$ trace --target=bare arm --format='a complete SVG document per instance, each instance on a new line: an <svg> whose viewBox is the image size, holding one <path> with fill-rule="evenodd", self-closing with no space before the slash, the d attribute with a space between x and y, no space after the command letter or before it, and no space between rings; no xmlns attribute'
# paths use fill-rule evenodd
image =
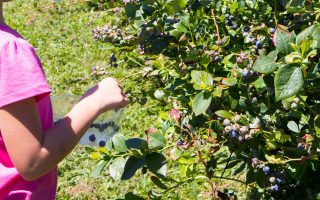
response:
<svg viewBox="0 0 320 200"><path fill-rule="evenodd" d="M61 122L44 134L42 130L35 99L31 98L8 105L4 107L0 108L0 129L8 152L15 166L22 176L27 180L34 180L44 175L59 163L76 145L82 136L92 123L97 116L103 112L110 109L124 106L128 103L118 83L113 79L106 79L98 84L98 86L88 91L84 98L78 103L74 107L65 117Z"/></svg>

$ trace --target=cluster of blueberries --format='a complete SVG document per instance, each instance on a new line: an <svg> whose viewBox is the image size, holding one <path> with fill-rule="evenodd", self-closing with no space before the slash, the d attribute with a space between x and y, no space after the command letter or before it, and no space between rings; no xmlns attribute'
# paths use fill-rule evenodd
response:
<svg viewBox="0 0 320 200"><path fill-rule="evenodd" d="M271 172L270 167L266 165L265 164L262 168L263 172L267 175L269 179L267 180L269 181L268 185L269 185L268 189L273 192L279 191L280 189L281 184L285 183L284 182L284 180L279 173L273 172ZM254 157L253 159L252 157L252 165L254 168L258 168L260 165L258 158Z"/></svg>
<svg viewBox="0 0 320 200"><path fill-rule="evenodd" d="M218 52L214 51L209 51L208 54L211 59L215 62L219 62L221 59L221 57L220 57Z"/></svg>
<svg viewBox="0 0 320 200"><path fill-rule="evenodd" d="M149 53L152 51L152 48L150 48L152 42L153 43L157 41L157 40L165 37L165 33L156 29L154 29L150 27L145 27L147 28L143 28L138 35L139 39L139 50L140 54L144 54ZM174 18L170 20L176 23Z"/></svg>
<svg viewBox="0 0 320 200"><path fill-rule="evenodd" d="M232 27L232 29L236 30L240 27L238 25L235 21L234 22L235 18L234 16L227 13L226 15L225 13L226 25ZM250 30L249 28L248 32Z"/></svg>
<svg viewBox="0 0 320 200"><path fill-rule="evenodd" d="M119 131L120 127L117 125L116 125L114 121L107 121L109 122L101 123L94 123L89 127L92 128L98 129L101 134L103 132L110 127L111 129L112 127L112 131L116 133L117 132ZM95 142L97 138L95 134L93 134L89 135L89 138L88 138L90 142ZM102 140L100 141L98 142L100 143L98 143L100 147L104 147L106 145L106 141Z"/></svg>
<svg viewBox="0 0 320 200"><path fill-rule="evenodd" d="M95 40L98 41L105 42L109 42L118 45L126 44L130 42L134 36L125 36L122 32L120 28L116 26L109 26L107 25L103 27L98 27L94 29L92 29L92 33Z"/></svg>
<svg viewBox="0 0 320 200"><path fill-rule="evenodd" d="M280 175L280 174L275 172L271 172L270 167L266 165L265 164L262 168L262 171L267 175L269 179L267 180L269 181L268 185L269 185L268 189L273 192L279 191L280 189L281 184L285 183L284 182L284 180ZM261 166L261 164L257 157L253 157L251 161L254 168L257 168Z"/></svg>
<svg viewBox="0 0 320 200"><path fill-rule="evenodd" d="M253 123L252 128L249 126L242 126L238 124L237 123L241 120L242 116L240 115L236 115L234 118L234 122L236 123L232 123L230 119L225 119L219 118L220 121L223 121L224 128L224 132L229 135L229 137L233 139L237 139L239 142L243 142L244 140L248 140L253 138L253 137L257 132L260 127L259 128L259 124L254 124Z"/></svg>

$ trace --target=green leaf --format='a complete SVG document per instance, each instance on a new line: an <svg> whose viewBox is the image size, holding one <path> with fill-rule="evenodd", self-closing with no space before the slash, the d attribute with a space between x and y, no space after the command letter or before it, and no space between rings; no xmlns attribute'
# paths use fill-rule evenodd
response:
<svg viewBox="0 0 320 200"><path fill-rule="evenodd" d="M299 93L299 91L303 88L304 82L303 74L298 64L290 64L284 66L277 71L275 77L275 91L276 101L282 100L293 96Z"/></svg>
<svg viewBox="0 0 320 200"><path fill-rule="evenodd" d="M137 158L133 156L131 156L126 162L123 173L121 179L122 180L128 180L133 177L137 170L141 168L145 165L146 161L145 158Z"/></svg>
<svg viewBox="0 0 320 200"><path fill-rule="evenodd" d="M275 44L277 49L279 53L286 55L291 53L292 52L292 48L290 44L294 42L290 36L288 36L286 32L280 29L277 29L276 33Z"/></svg>
<svg viewBox="0 0 320 200"><path fill-rule="evenodd" d="M314 125L317 135L320 136L320 116L319 115L315 117L314 121Z"/></svg>
<svg viewBox="0 0 320 200"><path fill-rule="evenodd" d="M117 181L120 180L121 180L121 178L123 174L125 166L127 159L128 158L119 157L115 159L114 159L110 165L109 168L109 172L112 178Z"/></svg>
<svg viewBox="0 0 320 200"><path fill-rule="evenodd" d="M278 51L276 50L272 51L268 54L268 58L269 57L274 61L278 60L277 59Z"/></svg>
<svg viewBox="0 0 320 200"><path fill-rule="evenodd" d="M305 8L306 10L304 3L305 5L305 0L290 0L290 2L286 5L286 9L288 13L300 13L305 11Z"/></svg>
<svg viewBox="0 0 320 200"><path fill-rule="evenodd" d="M182 23L180 22L178 23L177 23L173 25L176 29L178 31L181 33L187 33L188 31L187 27Z"/></svg>
<svg viewBox="0 0 320 200"><path fill-rule="evenodd" d="M162 147L165 146L166 142L165 138L164 137L161 133L151 133L153 134L149 134L148 137L149 141L148 139L149 148L152 149L157 149Z"/></svg>
<svg viewBox="0 0 320 200"><path fill-rule="evenodd" d="M194 180L191 185L191 191L194 199L197 200L198 198L197 186L197 182L198 181Z"/></svg>
<svg viewBox="0 0 320 200"><path fill-rule="evenodd" d="M231 78L223 78L222 83L223 84L225 85L232 86L237 84L237 79L233 77L229 77Z"/></svg>
<svg viewBox="0 0 320 200"><path fill-rule="evenodd" d="M278 65L274 60L274 58L267 56L260 56L255 62L253 66L253 70L257 72L262 73L268 74L273 72L277 67Z"/></svg>
<svg viewBox="0 0 320 200"><path fill-rule="evenodd" d="M91 176L95 178L99 176L100 176L101 173L105 167L109 162L110 161L105 160L101 160L103 161L99 162L96 168L91 174Z"/></svg>
<svg viewBox="0 0 320 200"><path fill-rule="evenodd" d="M270 156L266 154L265 156L269 163L276 164L281 164L283 161L284 160L282 156L278 155L270 155Z"/></svg>
<svg viewBox="0 0 320 200"><path fill-rule="evenodd" d="M296 40L296 44L299 45L300 45L302 41L306 39L311 35L312 35L315 30L317 27L317 25L313 25L309 27L304 30L297 35Z"/></svg>
<svg viewBox="0 0 320 200"><path fill-rule="evenodd" d="M227 119L232 119L233 118L233 114L227 111L223 110L219 110L214 113L220 117Z"/></svg>
<svg viewBox="0 0 320 200"><path fill-rule="evenodd" d="M125 6L125 11L128 18L134 18L136 15L136 11L139 10L139 6L138 6L135 4L131 3L127 3Z"/></svg>
<svg viewBox="0 0 320 200"><path fill-rule="evenodd" d="M128 149L133 149L146 150L148 149L148 145L147 141L144 140L139 138L131 138L127 140L126 139L125 143Z"/></svg>
<svg viewBox="0 0 320 200"><path fill-rule="evenodd" d="M126 143L125 145L126 137L121 134L117 134L113 136L111 140L112 140L112 142L114 150L116 150L118 152L126 152L127 150Z"/></svg>
<svg viewBox="0 0 320 200"><path fill-rule="evenodd" d="M198 93L195 97L192 102L192 107L193 111L195 114L197 116L203 113L207 110L211 103L212 99L212 97L210 93L202 91L203 92Z"/></svg>
<svg viewBox="0 0 320 200"><path fill-rule="evenodd" d="M300 132L299 127L296 122L292 121L289 121L287 125L288 128L292 131L296 133L299 133Z"/></svg>
<svg viewBox="0 0 320 200"><path fill-rule="evenodd" d="M239 7L239 3L236 1L234 1L231 6L230 9L230 13L233 14Z"/></svg>
<svg viewBox="0 0 320 200"><path fill-rule="evenodd" d="M209 73L202 71L193 70L191 73L192 80L193 80L195 84L197 84L200 88L204 89L212 85L213 83L213 79L211 75Z"/></svg>
<svg viewBox="0 0 320 200"><path fill-rule="evenodd" d="M151 172L159 177L163 178L166 176L167 168L166 159L164 155L159 153L153 152L153 153L146 155L146 163L148 168Z"/></svg>

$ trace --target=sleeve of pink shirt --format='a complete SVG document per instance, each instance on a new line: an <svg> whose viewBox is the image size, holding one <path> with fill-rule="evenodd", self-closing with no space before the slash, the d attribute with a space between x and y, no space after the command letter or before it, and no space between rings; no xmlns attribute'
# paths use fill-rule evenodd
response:
<svg viewBox="0 0 320 200"><path fill-rule="evenodd" d="M16 40L11 40L1 45L0 50L0 107L16 102L33 97L38 101L46 95L50 94L51 90L48 84L38 56L36 54L34 49L29 43L22 39L14 39Z"/></svg>

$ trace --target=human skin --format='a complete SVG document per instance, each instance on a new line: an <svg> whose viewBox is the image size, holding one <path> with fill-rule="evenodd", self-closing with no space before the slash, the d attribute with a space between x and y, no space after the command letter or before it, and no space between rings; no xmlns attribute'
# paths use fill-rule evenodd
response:
<svg viewBox="0 0 320 200"><path fill-rule="evenodd" d="M19 101L0 108L0 129L6 148L13 163L20 174L25 180L30 181L40 178L51 170L72 151L88 128L99 115L109 110L126 106L128 101L118 81L112 78L106 78L85 93L82 98L63 119L52 128L45 133L42 130L41 123L37 108L35 97ZM2 13L2 4L0 1L0 24L5 24Z"/></svg>

